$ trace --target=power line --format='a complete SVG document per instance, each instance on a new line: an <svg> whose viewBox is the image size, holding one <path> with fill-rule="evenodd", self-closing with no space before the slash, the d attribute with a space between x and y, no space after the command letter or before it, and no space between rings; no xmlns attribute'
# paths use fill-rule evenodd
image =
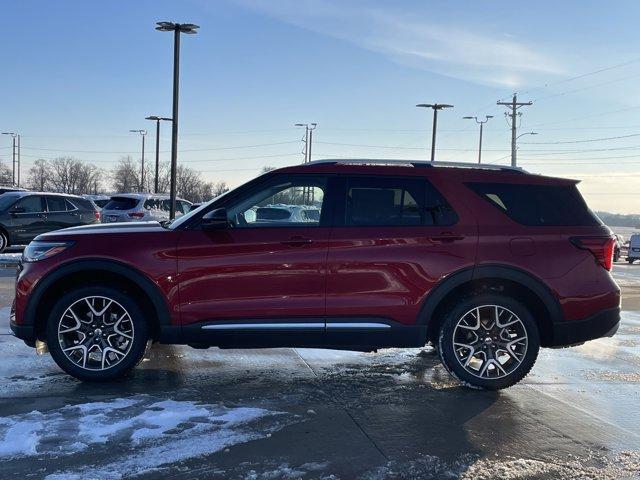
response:
<svg viewBox="0 0 640 480"><path fill-rule="evenodd" d="M609 137L590 139L579 140L567 141L543 142L520 142L520 144L533 145L540 145L563 144L586 143L592 142L603 141L628 138L640 136L640 134L631 134L629 135Z"/></svg>

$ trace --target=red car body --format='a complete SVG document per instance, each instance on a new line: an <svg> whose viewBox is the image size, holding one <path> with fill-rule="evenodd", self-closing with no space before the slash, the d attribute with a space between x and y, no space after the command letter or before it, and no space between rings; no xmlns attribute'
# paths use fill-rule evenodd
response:
<svg viewBox="0 0 640 480"><path fill-rule="evenodd" d="M196 346L257 346L300 345L370 350L381 346L418 346L435 337L436 320L448 302L483 287L515 294L536 316L542 346L564 346L596 338L615 331L619 321L620 291L607 268L605 253L584 247L591 239L609 238L612 232L599 222L584 226L531 226L518 223L470 188L470 184L487 182L529 185L574 186L574 181L526 174L518 171L471 168L434 168L415 166L357 165L326 162L275 170L205 206L203 212L227 205L242 192L278 175L324 175L331 177L329 191L349 176L401 177L427 181L443 195L457 214L457 222L448 226L428 225L376 227L343 226L334 222L311 229L303 227L205 230L188 227L188 222L172 230L156 223L100 225L67 229L42 235L37 241L72 242L72 247L49 259L23 263L17 279L14 315L11 324L15 334L33 346L35 339L43 339L44 323L52 303L69 287L103 280L120 285L140 301L153 327L153 337L160 342L190 344ZM239 332L232 329L209 329L205 326L259 323L263 322L297 324L296 332ZM352 323L380 321L392 328L365 334L349 330Z"/></svg>

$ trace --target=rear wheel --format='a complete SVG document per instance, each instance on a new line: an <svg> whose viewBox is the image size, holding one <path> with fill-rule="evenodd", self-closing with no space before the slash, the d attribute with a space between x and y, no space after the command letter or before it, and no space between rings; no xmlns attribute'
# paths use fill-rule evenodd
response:
<svg viewBox="0 0 640 480"><path fill-rule="evenodd" d="M627 258L627 262L630 264L634 264L633 263L635 259L631 258Z"/></svg>
<svg viewBox="0 0 640 480"><path fill-rule="evenodd" d="M148 327L137 304L125 294L113 288L96 286L77 289L66 294L58 301L51 313L47 323L47 342L50 353L55 361L64 371L81 380L98 381L112 380L125 374L137 365L143 357L148 339Z"/></svg>
<svg viewBox="0 0 640 480"><path fill-rule="evenodd" d="M465 299L452 308L445 316L439 335L438 348L442 362L450 373L464 384L470 387L491 390L496 390L514 385L526 376L536 361L540 343L537 326L530 312L520 303L508 297L496 294L484 294Z"/></svg>

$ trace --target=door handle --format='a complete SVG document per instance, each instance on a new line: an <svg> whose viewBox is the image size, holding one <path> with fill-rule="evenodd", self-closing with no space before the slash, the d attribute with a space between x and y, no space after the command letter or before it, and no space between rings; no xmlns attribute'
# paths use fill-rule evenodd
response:
<svg viewBox="0 0 640 480"><path fill-rule="evenodd" d="M462 240L466 237L464 235L453 233L455 232L443 232L439 234L429 237L430 240L437 243L453 243L453 242Z"/></svg>
<svg viewBox="0 0 640 480"><path fill-rule="evenodd" d="M281 242L282 244L290 246L301 246L309 244L310 244L314 241L312 239L300 236L293 236L286 240Z"/></svg>

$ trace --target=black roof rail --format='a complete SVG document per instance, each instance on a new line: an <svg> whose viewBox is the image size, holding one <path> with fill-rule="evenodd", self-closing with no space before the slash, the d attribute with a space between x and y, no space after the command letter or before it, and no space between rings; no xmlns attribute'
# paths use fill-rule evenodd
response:
<svg viewBox="0 0 640 480"><path fill-rule="evenodd" d="M518 173L529 173L520 167L516 167L501 165L458 162L451 162L419 160L387 159L322 159L305 163L304 165L335 164L352 165L371 165L394 166L411 166L421 168L463 168L502 171L510 171Z"/></svg>

